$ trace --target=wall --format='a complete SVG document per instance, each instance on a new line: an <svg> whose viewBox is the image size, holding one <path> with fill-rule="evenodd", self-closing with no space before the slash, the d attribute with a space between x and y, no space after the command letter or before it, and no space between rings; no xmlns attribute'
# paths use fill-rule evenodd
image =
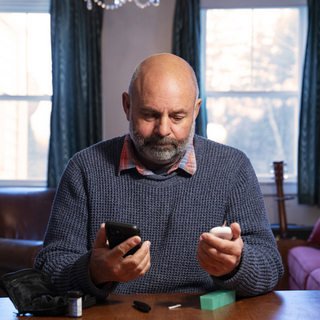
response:
<svg viewBox="0 0 320 320"><path fill-rule="evenodd" d="M131 75L136 65L142 60L151 54L163 52L171 52L172 33L175 2L174 0L161 0L160 7L149 7L143 10L136 7L134 3L127 3L122 7L117 10L104 12L103 41L103 100L104 140L127 133L128 129L128 123L123 112L121 98L122 92L127 90ZM320 208L298 205L297 199L286 201L287 222L302 225L314 225L317 220L320 216ZM277 204L273 194L268 194L264 196L266 204L270 223L278 223L278 215ZM276 190L274 187L274 194Z"/></svg>
<svg viewBox="0 0 320 320"><path fill-rule="evenodd" d="M175 4L175 0L161 0L159 8L151 6L144 9L140 9L132 2L128 2L122 7L116 10L105 10L104 17L102 50L103 58L103 100L104 138L106 139L127 133L128 129L128 123L123 112L121 96L123 92L127 90L132 73L136 65L141 61L150 55L163 52L171 52L172 34L174 12ZM142 4L146 0L140 0Z"/></svg>
<svg viewBox="0 0 320 320"><path fill-rule="evenodd" d="M320 208L316 206L312 207L305 205L298 205L297 195L291 195L296 197L293 200L289 200L285 202L287 221L288 224L295 224L303 226L313 226L317 221L320 217ZM264 198L266 205L268 216L270 223L278 223L278 205L274 195L264 195ZM287 196L290 194L284 194Z"/></svg>

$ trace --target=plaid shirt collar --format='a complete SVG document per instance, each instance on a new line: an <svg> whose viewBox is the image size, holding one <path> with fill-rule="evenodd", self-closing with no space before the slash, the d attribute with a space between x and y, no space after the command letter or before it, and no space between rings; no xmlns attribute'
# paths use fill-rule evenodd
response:
<svg viewBox="0 0 320 320"><path fill-rule="evenodd" d="M126 135L124 143L122 150L118 174L119 175L121 171L129 169L136 168L138 172L142 175L155 175L152 171L147 169L136 157L134 153L132 145L132 141L129 134ZM191 175L193 175L197 168L193 142L191 142L188 147L183 158L173 165L167 173L168 174L179 168L185 171Z"/></svg>

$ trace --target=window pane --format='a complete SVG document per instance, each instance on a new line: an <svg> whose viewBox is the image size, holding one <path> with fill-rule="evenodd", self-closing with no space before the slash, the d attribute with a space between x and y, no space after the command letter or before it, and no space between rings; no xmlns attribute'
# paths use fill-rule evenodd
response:
<svg viewBox="0 0 320 320"><path fill-rule="evenodd" d="M47 158L50 124L51 103L45 95L52 95L51 53L50 32L50 14L0 13L0 41L1 45L0 56L0 180L46 180ZM14 96L8 98L7 95Z"/></svg>
<svg viewBox="0 0 320 320"><path fill-rule="evenodd" d="M207 130L208 138L221 143L233 146L245 152L251 161L258 175L265 175L270 172L272 161L284 161L287 165L287 175L296 175L296 157L297 129L295 125L297 122L298 98L293 96L280 95L277 97L268 97L264 96L256 97L252 96L240 97L235 96L215 98L207 98L208 122L209 122Z"/></svg>
<svg viewBox="0 0 320 320"><path fill-rule="evenodd" d="M52 95L51 74L51 62L50 25L50 14L44 14L6 13L0 13L0 41L1 45L0 56L0 94L19 95Z"/></svg>
<svg viewBox="0 0 320 320"><path fill-rule="evenodd" d="M285 9L255 9L252 16L254 28L253 37L252 60L252 90L258 90L293 91L298 90L299 29L299 9Z"/></svg>
<svg viewBox="0 0 320 320"><path fill-rule="evenodd" d="M51 53L50 32L50 14L27 14L27 42L28 46L27 59L28 63L27 67L28 81L27 95L52 95Z"/></svg>
<svg viewBox="0 0 320 320"><path fill-rule="evenodd" d="M207 10L206 47L206 90L223 91L249 89L251 84L251 40L252 36L251 9L245 9L241 10Z"/></svg>
<svg viewBox="0 0 320 320"><path fill-rule="evenodd" d="M51 101L32 102L22 101L0 101L0 179L15 180L13 179L46 180L48 142L50 131L50 125Z"/></svg>
<svg viewBox="0 0 320 320"><path fill-rule="evenodd" d="M231 90L238 91L269 90L297 90L299 84L297 71L299 55L299 9L293 8L282 8L278 9L219 9L207 11L206 40L206 90L219 91L227 91Z"/></svg>
<svg viewBox="0 0 320 320"><path fill-rule="evenodd" d="M270 172L273 161L284 161L287 165L287 175L296 178L297 166L298 124L302 64L305 44L307 11L305 6L300 8L234 9L213 9L205 11L203 27L206 31L203 44L205 55L205 82L208 120L207 132L208 138L237 148L245 152L250 159L259 178L273 176Z"/></svg>

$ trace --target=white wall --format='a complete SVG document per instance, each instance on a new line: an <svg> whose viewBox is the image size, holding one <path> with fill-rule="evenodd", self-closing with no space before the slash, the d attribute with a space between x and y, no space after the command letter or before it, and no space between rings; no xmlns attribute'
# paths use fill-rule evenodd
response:
<svg viewBox="0 0 320 320"><path fill-rule="evenodd" d="M121 96L122 92L127 90L131 75L136 65L142 60L151 54L165 52L171 52L172 34L175 0L161 0L160 7L149 7L143 10L136 7L134 3L127 3L122 7L117 10L104 12L104 22L102 38L103 54L103 122L104 126L103 137L107 139L127 133L128 129L128 123L123 112L122 107ZM320 208L298 205L297 199L286 201L287 222L302 225L314 225L320 216ZM278 210L274 195L265 195L265 200L270 223L278 223Z"/></svg>
<svg viewBox="0 0 320 320"><path fill-rule="evenodd" d="M102 37L103 71L103 111L104 127L103 136L105 140L128 132L128 123L123 112L121 96L123 92L127 90L132 73L136 65L148 56L156 53L171 52L173 20L175 4L176 0L161 0L159 7L150 6L144 9L140 9L132 2L128 2L122 7L116 10L105 10L104 15L104 21ZM143 4L145 0L140 0Z"/></svg>
<svg viewBox="0 0 320 320"><path fill-rule="evenodd" d="M296 197L292 200L287 200L285 203L287 223L291 224L295 224L305 226L313 226L317 221L320 217L320 208L316 206L312 207L305 205L298 205L297 195L292 195ZM264 198L266 205L268 216L270 223L278 223L279 219L278 218L278 204L276 200L274 195L265 195Z"/></svg>

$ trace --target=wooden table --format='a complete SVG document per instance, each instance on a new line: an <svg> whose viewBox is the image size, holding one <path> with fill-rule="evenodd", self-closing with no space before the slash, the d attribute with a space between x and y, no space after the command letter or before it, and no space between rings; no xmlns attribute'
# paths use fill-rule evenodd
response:
<svg viewBox="0 0 320 320"><path fill-rule="evenodd" d="M213 311L201 310L199 298L201 294L168 294L110 295L106 302L84 310L81 319L99 320L106 319L111 320L124 319L137 320L150 319L155 320L159 319L163 320L180 319L186 320L190 319L194 320L199 319L204 320L209 319L218 320L264 320L268 319L291 320L315 320L320 319L320 291L275 291L262 296L237 300L235 303L222 307ZM17 316L15 308L9 298L0 298L0 320L7 320L27 319L27 316ZM153 308L149 313L143 313L137 310L132 307L134 299L148 303ZM65 318L71 319L67 315L63 317L36 317L35 320L55 320ZM168 309L168 307L176 304L182 304L180 308L172 309Z"/></svg>

